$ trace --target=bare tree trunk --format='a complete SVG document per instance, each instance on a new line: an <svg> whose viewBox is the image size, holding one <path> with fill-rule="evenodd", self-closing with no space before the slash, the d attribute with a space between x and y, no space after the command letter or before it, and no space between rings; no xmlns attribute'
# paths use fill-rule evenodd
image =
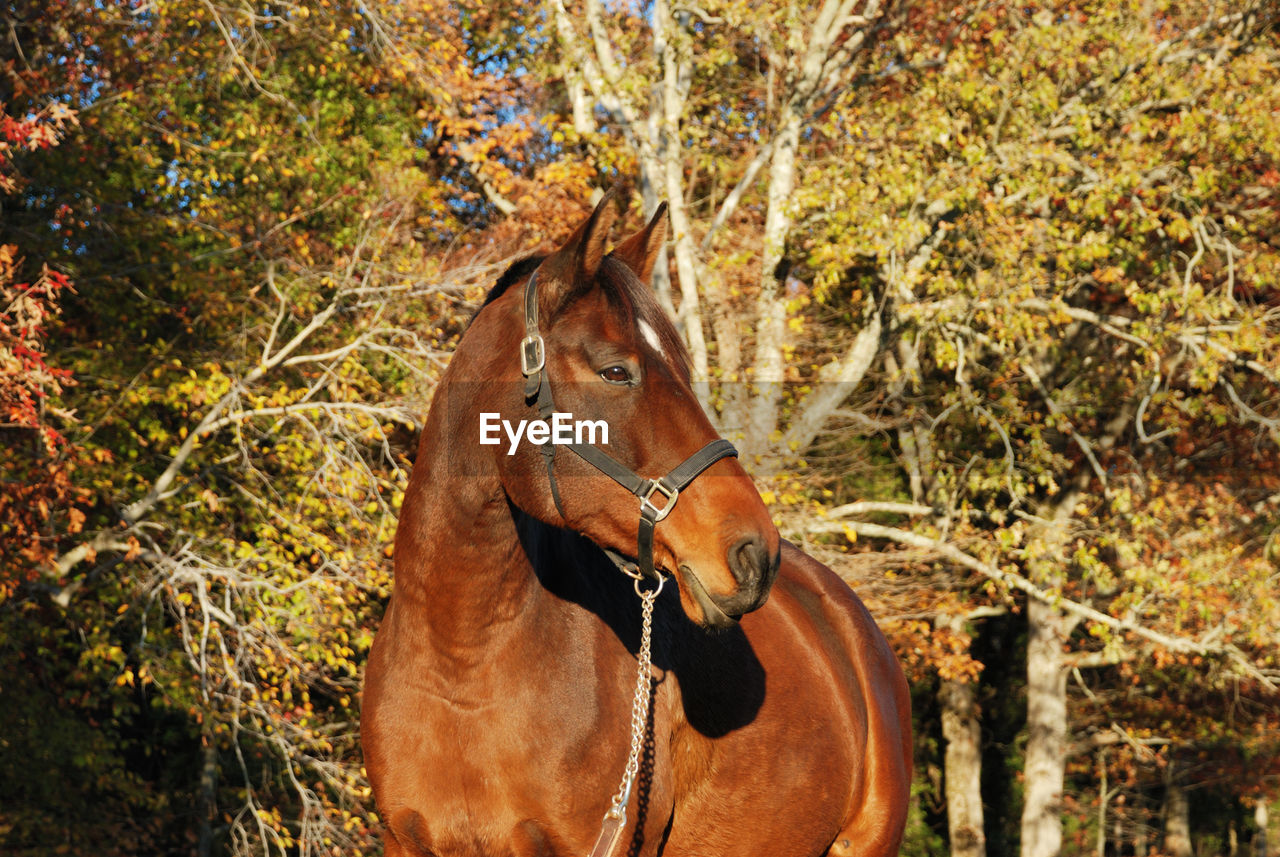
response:
<svg viewBox="0 0 1280 857"><path fill-rule="evenodd" d="M939 690L939 701L941 705L943 735L946 742L944 761L944 792L946 801L951 857L986 857L984 815L981 792L981 733L972 681L942 680ZM963 618L959 616L939 617L938 623L959 632L963 625Z"/></svg>
<svg viewBox="0 0 1280 857"><path fill-rule="evenodd" d="M1097 752L1097 765L1099 773L1099 792L1098 803L1096 857L1105 857L1107 837L1106 827L1107 817L1107 808L1110 798L1108 787L1108 755L1106 747L1100 747Z"/></svg>
<svg viewBox="0 0 1280 857"><path fill-rule="evenodd" d="M589 134L595 130L592 114L592 104L588 98L586 84L581 75L578 71L571 66L566 68L565 74L567 87L572 109L572 115L574 130L579 134Z"/></svg>
<svg viewBox="0 0 1280 857"><path fill-rule="evenodd" d="M1028 738L1025 761L1025 799L1021 822L1021 857L1058 857L1062 844L1062 801L1067 743L1066 666L1064 662L1064 644L1078 620L1037 599L1029 599L1027 606L1029 633L1027 652L1027 724Z"/></svg>
<svg viewBox="0 0 1280 857"><path fill-rule="evenodd" d="M209 857L212 852L212 826L216 813L217 751L216 742L212 730L207 725L203 732L202 765L199 794L199 810L198 833L196 853L197 857Z"/></svg>
<svg viewBox="0 0 1280 857"><path fill-rule="evenodd" d="M1267 836L1267 830L1269 822L1268 813L1268 808L1265 797L1260 796L1255 806L1255 821L1257 829L1252 842L1253 857L1268 857Z"/></svg>
<svg viewBox="0 0 1280 857"><path fill-rule="evenodd" d="M699 294L700 267L690 221L686 208L685 167L680 125L692 79L692 69L688 54L688 13L673 14L665 0L656 0L651 13L655 55L663 70L661 93L661 114L653 110L661 129L657 136L657 152L662 164L671 225L671 245L675 258L680 294L679 317L692 360L694 390L707 412L714 417L714 410L710 408L708 347L704 335Z"/></svg>
<svg viewBox="0 0 1280 857"><path fill-rule="evenodd" d="M766 454L772 446L774 431L777 427L785 368L784 349L787 343L787 317L784 285L778 276L792 222L791 199L795 184L796 158L803 119L790 104L784 104L769 170L760 277L755 319L756 344L753 364L756 395L746 420L747 436L743 439L748 458Z"/></svg>
<svg viewBox="0 0 1280 857"><path fill-rule="evenodd" d="M1171 763L1166 772L1166 790L1164 808L1164 852L1172 857L1192 857L1193 852L1190 833L1190 812L1188 796L1176 765Z"/></svg>

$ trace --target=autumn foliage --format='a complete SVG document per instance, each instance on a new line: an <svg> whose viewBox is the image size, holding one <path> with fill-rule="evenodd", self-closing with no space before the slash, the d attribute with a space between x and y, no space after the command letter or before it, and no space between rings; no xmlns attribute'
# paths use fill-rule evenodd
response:
<svg viewBox="0 0 1280 857"><path fill-rule="evenodd" d="M71 450L58 426L63 420L49 413L47 403L51 396L58 396L71 381L69 371L48 366L44 349L47 323L57 311L60 293L70 287L66 276L45 267L33 283L15 282L21 260L15 258L16 246L0 246L0 370L0 409L4 409L0 431L9 437L11 454L0 468L0 478L5 489L0 495L0 561L8 571L0 577L0 595L10 594L13 587L56 560L58 531L77 533L85 515L77 507L85 496L71 479Z"/></svg>
<svg viewBox="0 0 1280 857"><path fill-rule="evenodd" d="M73 383L70 370L49 364L46 351L49 328L58 314L63 296L71 287L67 275L46 265L27 267L18 245L0 243L0 434L9 450L0 466L0 601L15 587L55 561L59 532L78 533L85 516L78 507L86 493L72 482L72 464L75 454L59 426L71 421L71 415L50 404ZM15 160L53 148L76 123L75 112L54 100L36 112L14 117L0 100L0 199L19 192L25 180Z"/></svg>
<svg viewBox="0 0 1280 857"><path fill-rule="evenodd" d="M916 694L918 775L906 854L983 857L947 826L945 754L967 692L987 850L997 857L1159 852L1179 785L1205 796L1189 819L1201 853L1226 853L1255 834L1254 806L1276 800L1280 525L1280 60L1275 4L770 2L606 3L601 0L218 3L200 0L56 1L0 5L0 561L0 851L22 854L376 854L380 821L362 774L357 740L362 667L389 590L389 545L420 418L469 316L512 257L563 238L606 186L618 189L622 219L638 224L662 199L671 202L671 239L653 285L689 343L698 395L720 431L736 442L783 530L857 586L896 647ZM1060 678L1058 771L1027 773L1043 731L1026 722L1041 666ZM1063 799L1035 826L1035 784L1056 778ZM1039 668L1029 640L1043 630L1060 641Z"/></svg>

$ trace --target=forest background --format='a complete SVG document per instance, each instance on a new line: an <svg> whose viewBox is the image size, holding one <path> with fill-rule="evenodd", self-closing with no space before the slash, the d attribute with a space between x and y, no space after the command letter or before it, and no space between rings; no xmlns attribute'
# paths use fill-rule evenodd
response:
<svg viewBox="0 0 1280 857"><path fill-rule="evenodd" d="M831 565L866 599L900 655L913 687L917 769L905 856L1258 855L1276 846L1280 769L1280 33L1277 3L1132 0L1032 3L518 0L285 0L6 0L0 4L0 797L0 849L7 854L378 854L378 820L359 762L360 672L389 591L390 541L419 422L465 321L510 259L562 238L609 186L632 226L669 200L672 237L653 284L688 342L703 404L738 446L785 534Z"/></svg>

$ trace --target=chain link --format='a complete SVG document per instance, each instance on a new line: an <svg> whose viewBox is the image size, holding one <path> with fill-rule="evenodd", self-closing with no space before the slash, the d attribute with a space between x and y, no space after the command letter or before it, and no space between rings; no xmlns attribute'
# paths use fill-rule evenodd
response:
<svg viewBox="0 0 1280 857"><path fill-rule="evenodd" d="M652 617L654 604L666 580L660 577L657 588L649 591L642 591L640 579L635 581L634 588L642 603L642 616L641 639L638 655L637 677L631 717L631 746L622 782L607 817L619 818L624 816L631 792L639 772L640 757L642 753L647 722L651 687L651 655Z"/></svg>

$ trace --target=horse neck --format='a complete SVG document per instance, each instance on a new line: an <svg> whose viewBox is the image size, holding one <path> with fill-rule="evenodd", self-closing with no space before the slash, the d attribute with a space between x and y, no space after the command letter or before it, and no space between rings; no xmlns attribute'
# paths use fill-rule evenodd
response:
<svg viewBox="0 0 1280 857"><path fill-rule="evenodd" d="M478 422L448 416L439 404L431 409L401 511L395 544L395 584L393 602L398 619L416 624L428 641L443 649L481 647L523 623L532 621L538 588L535 572L521 544L512 510L490 457L458 459L459 444L451 439L451 430L478 431ZM447 381L443 381L436 402L447 401Z"/></svg>

